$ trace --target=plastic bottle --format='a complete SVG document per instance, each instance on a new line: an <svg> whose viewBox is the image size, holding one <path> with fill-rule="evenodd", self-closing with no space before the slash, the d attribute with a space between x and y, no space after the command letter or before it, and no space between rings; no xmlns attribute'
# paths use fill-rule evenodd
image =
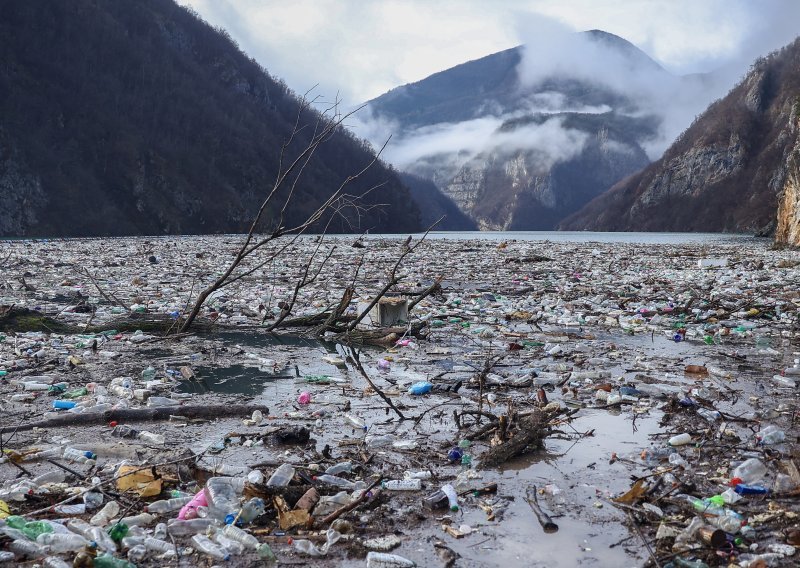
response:
<svg viewBox="0 0 800 568"><path fill-rule="evenodd" d="M756 438L760 444L767 445L777 444L783 442L786 437L784 431L774 425L769 425L756 434Z"/></svg>
<svg viewBox="0 0 800 568"><path fill-rule="evenodd" d="M146 549L150 551L154 551L161 554L175 554L176 552L175 546L171 543L156 538L150 537L146 537L143 543Z"/></svg>
<svg viewBox="0 0 800 568"><path fill-rule="evenodd" d="M108 555L101 555L103 556L98 556L94 559L93 564L94 568L135 568L137 566L123 559Z"/></svg>
<svg viewBox="0 0 800 568"><path fill-rule="evenodd" d="M441 487L441 491L447 496L448 501L450 510L454 512L459 510L458 499L457 493L454 488L451 484L446 484Z"/></svg>
<svg viewBox="0 0 800 568"><path fill-rule="evenodd" d="M145 560L148 554L147 548L142 544L138 544L128 548L127 557L128 561L135 563L141 562Z"/></svg>
<svg viewBox="0 0 800 568"><path fill-rule="evenodd" d="M392 480L386 481L381 484L384 489L394 491L416 491L421 490L421 479L403 479L401 480Z"/></svg>
<svg viewBox="0 0 800 568"><path fill-rule="evenodd" d="M398 555L371 551L367 555L367 568L411 568L416 566L416 563L404 557Z"/></svg>
<svg viewBox="0 0 800 568"><path fill-rule="evenodd" d="M150 513L145 512L137 515L126 517L121 519L120 523L127 525L128 527L137 526L142 526L151 524L156 518Z"/></svg>
<svg viewBox="0 0 800 568"><path fill-rule="evenodd" d="M352 462L347 461L345 462L341 462L329 467L325 470L325 474L332 475L337 475L341 473L350 473L352 470Z"/></svg>
<svg viewBox="0 0 800 568"><path fill-rule="evenodd" d="M757 458L750 458L743 462L733 470L731 477L740 479L742 483L746 483L746 484L761 480L767 474L767 467Z"/></svg>
<svg viewBox="0 0 800 568"><path fill-rule="evenodd" d="M425 507L433 510L447 508L449 505L449 500L447 495L440 489L435 491L427 496L423 499L423 503Z"/></svg>
<svg viewBox="0 0 800 568"><path fill-rule="evenodd" d="M82 536L72 533L67 534L61 533L47 533L39 535L36 539L37 543L48 547L48 550L55 553L62 553L81 550L90 543L88 540Z"/></svg>
<svg viewBox="0 0 800 568"><path fill-rule="evenodd" d="M67 460L80 463L84 463L90 460L96 459L96 455L89 451L85 451L72 448L65 448L63 454L63 458Z"/></svg>
<svg viewBox="0 0 800 568"><path fill-rule="evenodd" d="M769 489L765 487L757 485L750 485L742 483L741 484L737 484L734 490L737 494L742 495L764 495L769 493Z"/></svg>
<svg viewBox="0 0 800 568"><path fill-rule="evenodd" d="M193 518L195 519L183 520L173 520L168 523L167 528L169 534L173 536L186 536L207 531L210 527L219 525L219 522L214 519L204 518Z"/></svg>
<svg viewBox="0 0 800 568"><path fill-rule="evenodd" d="M205 491L206 500L209 507L216 507L222 509L227 513L237 508L239 498L238 495L243 491L244 485L244 478L226 477L212 477L206 482Z"/></svg>
<svg viewBox="0 0 800 568"><path fill-rule="evenodd" d="M191 501L192 501L193 497L182 497L156 501L145 506L145 511L149 513L164 513L178 510Z"/></svg>
<svg viewBox="0 0 800 568"><path fill-rule="evenodd" d="M23 517L17 516L10 516L6 518L6 524L11 527L20 530L24 535L32 540L36 540L41 535L54 533L54 529L53 525L46 521L26 521Z"/></svg>
<svg viewBox="0 0 800 568"><path fill-rule="evenodd" d="M41 486L50 483L62 483L66 480L66 475L64 471L60 469L56 469L47 472L33 478L32 482L38 486Z"/></svg>
<svg viewBox="0 0 800 568"><path fill-rule="evenodd" d="M717 411L704 408L697 408L697 414L709 421L715 421L721 419L721 414Z"/></svg>
<svg viewBox="0 0 800 568"><path fill-rule="evenodd" d="M120 509L118 503L115 501L110 501L97 513L90 519L90 524L97 526L105 526L108 522L119 514Z"/></svg>
<svg viewBox="0 0 800 568"><path fill-rule="evenodd" d="M111 539L115 542L121 542L126 536L130 531L130 526L120 521L108 527L107 531Z"/></svg>
<svg viewBox="0 0 800 568"><path fill-rule="evenodd" d="M433 386L430 382L422 381L424 382L418 382L411 385L408 390L409 393L416 396L423 395L428 393L432 390Z"/></svg>
<svg viewBox="0 0 800 568"><path fill-rule="evenodd" d="M352 482L343 478L327 474L316 476L315 475L314 480L322 483L349 490L355 489L355 483Z"/></svg>
<svg viewBox="0 0 800 568"><path fill-rule="evenodd" d="M267 482L267 486L276 487L284 487L289 485L295 474L295 468L289 464L285 463L276 469Z"/></svg>
<svg viewBox="0 0 800 568"><path fill-rule="evenodd" d="M257 538L241 529L233 525L226 525L221 530L216 528L216 531L220 532L228 538L243 545L248 548L256 550L260 543Z"/></svg>
<svg viewBox="0 0 800 568"><path fill-rule="evenodd" d="M249 524L256 518L264 513L266 508L263 499L257 497L253 497L245 503L238 515L238 521L243 524Z"/></svg>
<svg viewBox="0 0 800 568"><path fill-rule="evenodd" d="M77 403L73 401L65 400L54 400L52 404L53 409L60 410L66 410L71 409L75 407Z"/></svg>
<svg viewBox="0 0 800 568"><path fill-rule="evenodd" d="M391 445L395 441L395 437L392 435L368 435L365 437L365 441L367 448L374 449Z"/></svg>
<svg viewBox="0 0 800 568"><path fill-rule="evenodd" d="M685 445L691 443L692 439L691 435L688 433L684 433L671 437L668 442L670 446L678 446Z"/></svg>
<svg viewBox="0 0 800 568"><path fill-rule="evenodd" d="M69 564L61 559L55 556L49 556L42 561L42 568L71 568L71 564Z"/></svg>
<svg viewBox="0 0 800 568"><path fill-rule="evenodd" d="M7 551L0 551L0 563L7 563L11 562L15 560L15 555L13 552Z"/></svg>
<svg viewBox="0 0 800 568"><path fill-rule="evenodd" d="M85 506L87 510L91 510L96 509L102 505L104 498L103 494L99 492L95 491L88 491L83 494L83 501Z"/></svg>
<svg viewBox="0 0 800 568"><path fill-rule="evenodd" d="M191 539L194 547L206 554L214 558L225 561L230 557L229 553L209 539L207 536L200 534L196 534Z"/></svg>
<svg viewBox="0 0 800 568"><path fill-rule="evenodd" d="M365 432L367 431L367 427L363 421L356 417L349 414L344 414L344 418L346 422L355 428L361 430Z"/></svg>
<svg viewBox="0 0 800 568"><path fill-rule="evenodd" d="M137 438L138 439L147 443L157 445L161 445L165 444L165 438L163 435L150 432L146 431L142 431L138 433Z"/></svg>
<svg viewBox="0 0 800 568"><path fill-rule="evenodd" d="M45 556L47 553L47 548L35 542L26 540L16 539L7 545L8 550L14 553L15 555L30 558L39 558Z"/></svg>

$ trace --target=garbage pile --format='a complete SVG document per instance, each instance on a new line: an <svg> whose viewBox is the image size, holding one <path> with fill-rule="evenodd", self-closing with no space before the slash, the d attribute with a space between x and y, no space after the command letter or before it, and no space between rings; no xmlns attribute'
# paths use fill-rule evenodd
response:
<svg viewBox="0 0 800 568"><path fill-rule="evenodd" d="M356 249L344 238L333 239L325 280L301 288L292 314L298 326L269 336L263 331L286 307L315 239L300 239L292 250L211 298L202 311L206 323L186 335L173 333L199 285L219 270L236 237L113 240L101 251L96 240L2 242L4 280L0 289L0 474L0 563L51 566L141 566L313 562L317 565L418 566L499 565L531 561L550 566L586 563L611 566L640 561L655 566L795 566L800 541L796 390L800 377L798 253L747 240L658 245L563 242L430 240L405 260L386 313L395 320L380 344L329 342L342 334L301 325L337 305L350 285L355 291L343 314L356 316L376 297L403 244L395 239L364 239ZM556 535L567 531L575 546L567 551ZM414 302L440 276L440 289ZM530 560L529 539L537 539L536 559Z"/></svg>

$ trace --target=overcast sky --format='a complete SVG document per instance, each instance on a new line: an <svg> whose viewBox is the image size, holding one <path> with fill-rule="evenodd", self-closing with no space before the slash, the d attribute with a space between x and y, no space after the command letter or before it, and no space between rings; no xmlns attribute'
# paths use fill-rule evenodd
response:
<svg viewBox="0 0 800 568"><path fill-rule="evenodd" d="M791 41L799 33L800 1L792 0L178 0L193 7L208 23L224 27L246 52L300 94L318 83L317 93L331 99L338 91L347 104L355 104L375 97L396 86L416 81L440 70L514 46L537 32L535 26L547 25L548 18L577 31L598 28L618 35L637 45L673 73L701 72L732 64L744 74L753 59Z"/></svg>

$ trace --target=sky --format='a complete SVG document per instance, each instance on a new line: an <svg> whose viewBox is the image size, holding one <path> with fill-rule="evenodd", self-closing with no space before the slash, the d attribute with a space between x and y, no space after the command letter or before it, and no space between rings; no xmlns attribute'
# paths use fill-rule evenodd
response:
<svg viewBox="0 0 800 568"><path fill-rule="evenodd" d="M599 29L621 36L639 47L673 74L683 74L724 69L732 77L741 78L753 60L791 41L797 34L800 15L800 2L791 0L177 0L192 7L209 23L225 28L245 52L300 94L314 87L314 93L330 99L338 96L351 106L374 98L397 86L422 79L438 71L523 43L528 38L547 33L548 24L577 31Z"/></svg>

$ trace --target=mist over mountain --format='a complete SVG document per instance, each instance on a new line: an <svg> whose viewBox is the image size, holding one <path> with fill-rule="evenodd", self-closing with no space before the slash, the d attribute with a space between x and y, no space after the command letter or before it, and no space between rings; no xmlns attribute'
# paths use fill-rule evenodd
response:
<svg viewBox="0 0 800 568"><path fill-rule="evenodd" d="M800 171L798 167L800 152L800 39L755 62L750 71L726 96L710 105L655 163L619 183L562 223L561 228L612 231L689 231L770 233L777 227L777 240L800 244Z"/></svg>
<svg viewBox="0 0 800 568"><path fill-rule="evenodd" d="M412 84L399 87L369 102L367 112L355 131L375 143L393 135L384 157L398 168L431 180L483 229L553 229L566 217L622 179L648 165L715 98L727 91L731 84L727 73L681 77L671 74L634 45L620 37L597 30L575 33L549 23L530 30L524 45L456 66Z"/></svg>
<svg viewBox="0 0 800 568"><path fill-rule="evenodd" d="M292 132L301 105L297 97L281 82L241 51L226 32L211 27L195 14L169 0L116 1L112 0L33 1L0 0L0 93L0 236L70 236L244 232L275 178L281 148ZM419 210L394 171L378 163L346 189L360 198L361 210L346 210L331 220L330 230L397 232L420 230ZM342 128L320 147L299 178L284 224L290 226L304 219L348 177L361 169L375 157L371 147ZM306 145L320 117L316 110L302 114L299 133L288 148L284 163ZM273 202L261 231L271 231L286 192Z"/></svg>

